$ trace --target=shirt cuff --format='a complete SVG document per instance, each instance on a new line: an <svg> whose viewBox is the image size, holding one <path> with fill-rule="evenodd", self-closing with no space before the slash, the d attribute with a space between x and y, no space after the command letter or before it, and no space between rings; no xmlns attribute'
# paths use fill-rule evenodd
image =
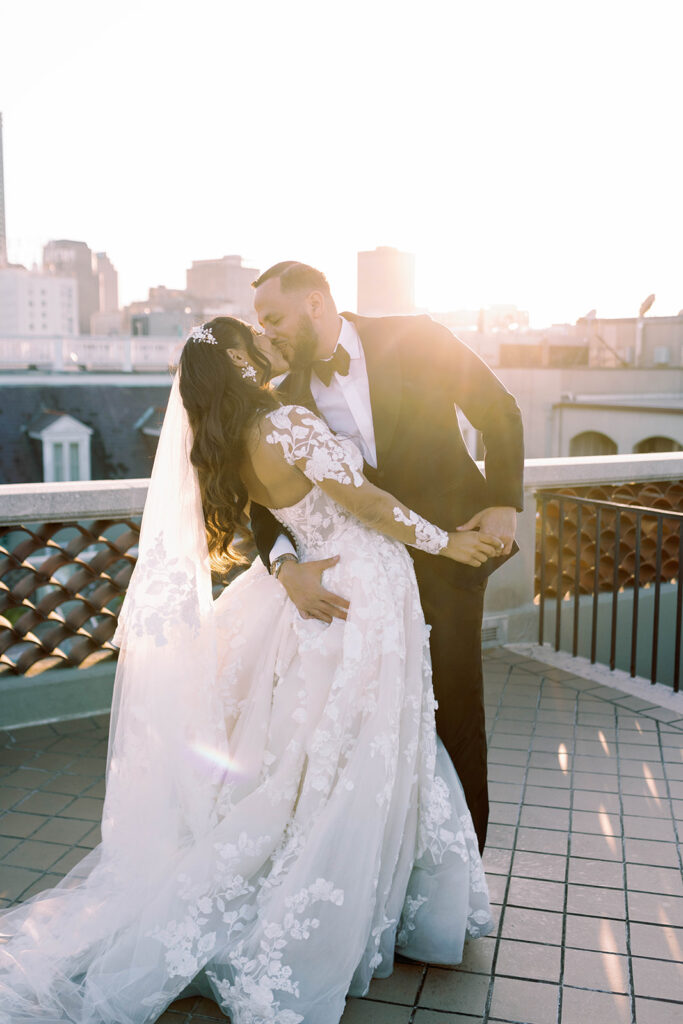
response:
<svg viewBox="0 0 683 1024"><path fill-rule="evenodd" d="M297 557L298 557L295 549L288 537L284 534L280 534L274 544L270 552L269 559L269 565L271 565L275 559L281 555L290 553Z"/></svg>

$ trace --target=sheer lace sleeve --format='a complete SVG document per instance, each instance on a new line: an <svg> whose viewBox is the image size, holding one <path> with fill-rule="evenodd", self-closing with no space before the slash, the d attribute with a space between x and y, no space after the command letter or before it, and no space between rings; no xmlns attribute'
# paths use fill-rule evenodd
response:
<svg viewBox="0 0 683 1024"><path fill-rule="evenodd" d="M268 415L268 420L274 429L266 435L266 441L270 444L279 444L288 463L298 468L314 483L318 484L325 480L332 480L344 485L361 486L364 479L362 472L362 456L351 451L341 443L323 421L309 410L300 406L284 406Z"/></svg>
<svg viewBox="0 0 683 1024"><path fill-rule="evenodd" d="M310 480L365 524L408 545L435 555L441 554L448 545L449 535L402 504L393 496L371 484L362 473L363 457L353 444L340 441L320 418L306 408L299 406L285 406L267 415L271 429L266 434L266 442L280 447L287 463L301 471Z"/></svg>

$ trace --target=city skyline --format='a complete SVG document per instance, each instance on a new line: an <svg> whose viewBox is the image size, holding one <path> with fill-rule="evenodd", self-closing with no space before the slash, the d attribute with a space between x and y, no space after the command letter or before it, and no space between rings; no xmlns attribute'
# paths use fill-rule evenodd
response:
<svg viewBox="0 0 683 1024"><path fill-rule="evenodd" d="M263 268L282 258L300 258L325 270L341 308L356 307L356 253L387 245L416 255L416 306L436 311L511 303L530 311L533 325L575 320L594 307L602 316L635 314L646 294L657 294L653 315L675 314L683 305L683 276L676 238L683 221L677 170L682 150L677 125L680 90L677 51L683 12L655 1L644 18L640 4L573 5L570 12L526 0L516 5L427 2L414 17L395 3L329 5L330 24L321 21L316 3L247 5L199 1L189 19L185 8L156 2L92 5L71 0L58 7L30 0L3 11L4 38L31 38L31 69L21 46L7 46L0 71L9 259L30 264L51 238L74 238L109 254L120 275L121 305L140 299L156 284L181 289L189 262L239 252L247 265Z"/></svg>

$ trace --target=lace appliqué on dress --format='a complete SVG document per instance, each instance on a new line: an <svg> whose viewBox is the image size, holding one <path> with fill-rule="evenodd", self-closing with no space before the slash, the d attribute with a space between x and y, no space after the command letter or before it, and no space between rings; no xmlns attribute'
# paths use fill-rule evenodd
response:
<svg viewBox="0 0 683 1024"><path fill-rule="evenodd" d="M449 536L447 532L439 528L411 510L407 516L397 505L393 511L395 520L407 526L413 526L415 530L415 542L411 545L430 554L439 555L448 544Z"/></svg>
<svg viewBox="0 0 683 1024"><path fill-rule="evenodd" d="M318 483L326 478L345 485L361 486L363 482L362 467L362 457L355 448L352 454L333 434L320 419L302 406L284 406L268 414L268 419L275 429L265 437L268 444L280 444L286 461L291 465L297 465L312 482Z"/></svg>

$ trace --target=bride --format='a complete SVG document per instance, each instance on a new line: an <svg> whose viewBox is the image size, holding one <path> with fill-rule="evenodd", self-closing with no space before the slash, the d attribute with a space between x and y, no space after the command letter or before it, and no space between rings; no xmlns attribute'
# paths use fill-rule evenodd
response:
<svg viewBox="0 0 683 1024"><path fill-rule="evenodd" d="M281 405L266 381L286 368L265 338L240 321L222 316L195 330L184 346L165 417L141 529L139 556L114 640L120 647L112 714L101 843L56 886L0 916L0 1023L150 1024L180 995L197 991L215 1000L235 1024L336 1024L348 996L365 994L372 978L391 975L395 949L416 960L450 964L461 961L464 938L492 930L487 889L472 823L455 771L435 732L427 632L407 545L473 565L496 553L496 540L478 533L446 534L364 479L362 456L352 443L335 437L321 420L304 407ZM245 528L249 499L267 506L294 536L302 559L330 559L325 583L350 601L346 621L301 618L277 581L257 562L212 601L211 569L233 566L235 533Z"/></svg>

